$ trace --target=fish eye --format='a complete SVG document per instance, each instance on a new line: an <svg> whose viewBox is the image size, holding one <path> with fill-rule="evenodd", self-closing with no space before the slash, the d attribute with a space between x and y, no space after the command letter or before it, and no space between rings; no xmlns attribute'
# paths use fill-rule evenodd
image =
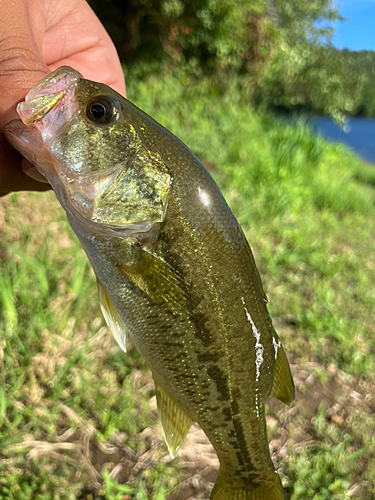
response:
<svg viewBox="0 0 375 500"><path fill-rule="evenodd" d="M96 97L89 102L86 107L86 115L89 120L95 123L100 124L107 124L113 119L116 114L116 109L113 101L106 97L99 96L101 97Z"/></svg>

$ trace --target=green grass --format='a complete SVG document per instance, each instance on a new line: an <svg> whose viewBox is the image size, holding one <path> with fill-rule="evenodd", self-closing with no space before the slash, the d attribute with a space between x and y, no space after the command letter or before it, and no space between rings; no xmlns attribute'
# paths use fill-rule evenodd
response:
<svg viewBox="0 0 375 500"><path fill-rule="evenodd" d="M346 149L314 137L307 125L288 126L274 118L256 115L233 86L224 93L208 81L196 82L183 76L157 75L140 84L128 76L128 98L180 137L210 170L245 231L256 258L269 299L269 309L289 357L297 388L297 399L290 409L271 400L267 410L273 421L271 448L291 500L312 499L375 498L375 395L375 328L373 323L375 304L375 233L375 169L365 165ZM99 310L94 276L52 193L44 194L14 194L0 201L0 496L6 500L95 498L173 500L180 494L179 484L205 464L168 463L155 412L148 402L153 393L149 372L135 351L124 356L108 333ZM190 486L208 499L208 481ZM118 466L123 468L114 480L110 473Z"/></svg>

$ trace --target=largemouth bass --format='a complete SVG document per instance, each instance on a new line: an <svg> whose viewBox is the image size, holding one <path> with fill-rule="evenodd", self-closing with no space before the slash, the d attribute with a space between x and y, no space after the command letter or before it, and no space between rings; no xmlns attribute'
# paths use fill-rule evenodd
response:
<svg viewBox="0 0 375 500"><path fill-rule="evenodd" d="M127 100L105 85L85 80L76 70L61 66L32 89L17 109L21 119L13 121L6 127L6 136L10 143L34 164L52 186L90 260L98 281L100 303L105 318L118 343L125 352L129 336L151 370L154 377L158 408L168 449L173 457L193 422L198 422L214 446L220 462L219 474L211 496L212 500L280 500L284 498L281 482L270 457L267 437L264 402L270 395L288 404L294 399L294 386L286 357L267 310L266 298L251 250L241 229L218 188L205 168L182 142Z"/></svg>

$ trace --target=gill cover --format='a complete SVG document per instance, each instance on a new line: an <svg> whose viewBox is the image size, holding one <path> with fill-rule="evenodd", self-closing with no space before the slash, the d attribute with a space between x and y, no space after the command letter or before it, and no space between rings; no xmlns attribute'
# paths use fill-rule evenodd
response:
<svg viewBox="0 0 375 500"><path fill-rule="evenodd" d="M131 226L146 230L154 223L163 221L172 180L167 167L158 153L149 150L141 140L135 128L128 120L126 111L129 104L124 98L105 85L83 79L78 72L68 67L61 67L46 77L32 89L17 109L22 121L13 121L7 128L7 136L10 142L35 164L40 172L48 178L56 192L65 193L59 197L66 210L104 228L125 229Z"/></svg>

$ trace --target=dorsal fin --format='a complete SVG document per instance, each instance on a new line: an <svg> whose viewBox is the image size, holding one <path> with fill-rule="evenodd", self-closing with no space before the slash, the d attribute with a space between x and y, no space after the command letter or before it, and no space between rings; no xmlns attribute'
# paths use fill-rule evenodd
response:
<svg viewBox="0 0 375 500"><path fill-rule="evenodd" d="M268 299L263 287L263 285L260 274L257 268L253 254L249 244L245 236L241 230L243 240L246 247L247 251L253 271L254 271L258 279L262 296L264 301L267 303Z"/></svg>

